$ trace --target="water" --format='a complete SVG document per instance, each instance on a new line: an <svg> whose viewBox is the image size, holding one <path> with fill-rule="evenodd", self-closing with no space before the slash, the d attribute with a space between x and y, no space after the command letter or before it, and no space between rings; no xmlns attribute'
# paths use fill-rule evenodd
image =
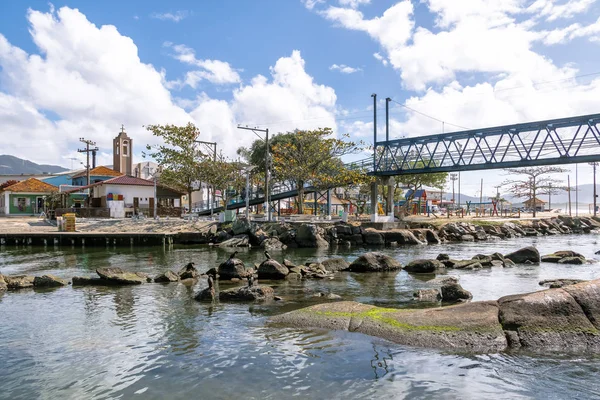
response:
<svg viewBox="0 0 600 400"><path fill-rule="evenodd" d="M427 278L400 273L368 274L339 273L335 280L282 283L276 290L286 301L269 304L203 304L193 301L193 294L205 286L205 281L194 287L177 284L113 288L91 287L35 291L31 289L0 295L0 399L111 399L115 398L168 399L288 399L413 398L444 399L454 398L553 399L600 397L600 356L589 355L506 353L479 355L413 348L354 333L321 330L275 329L264 325L269 316L318 302L310 294L316 291L333 292L349 300L393 307L411 307L413 290L428 287ZM155 274L194 261L203 272L229 256L225 251L203 247L116 249L59 249L19 248L7 246L0 253L0 271L5 274L54 274L65 278L93 273L95 267L111 265ZM580 266L547 264L475 271L450 271L477 300L495 299L508 294L539 290L538 280L561 277L591 279L600 276L600 263ZM534 243L543 254L569 248L592 258L600 246L596 235L541 237L482 243L386 248L382 250L405 263L412 259L434 257L441 251L454 257L467 258L479 253L505 252ZM285 257L298 263L336 255L352 260L366 249L326 251L296 249L285 252ZM242 252L239 257L250 265L263 259L261 251Z"/></svg>

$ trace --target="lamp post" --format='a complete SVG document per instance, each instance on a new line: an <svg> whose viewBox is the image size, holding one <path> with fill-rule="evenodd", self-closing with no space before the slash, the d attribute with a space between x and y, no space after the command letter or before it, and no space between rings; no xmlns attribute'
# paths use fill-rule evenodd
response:
<svg viewBox="0 0 600 400"><path fill-rule="evenodd" d="M451 173L450 176L450 178L452 182L452 198L453 208L456 209L455 196L455 182L458 178L457 174L455 173Z"/></svg>
<svg viewBox="0 0 600 400"><path fill-rule="evenodd" d="M249 130L253 132L258 137L265 142L265 201L267 221L271 221L271 210L270 206L269 197L270 192L269 187L270 152L269 143L269 129L263 129L238 126L238 129ZM256 132L261 132L265 133L265 138L260 137Z"/></svg>

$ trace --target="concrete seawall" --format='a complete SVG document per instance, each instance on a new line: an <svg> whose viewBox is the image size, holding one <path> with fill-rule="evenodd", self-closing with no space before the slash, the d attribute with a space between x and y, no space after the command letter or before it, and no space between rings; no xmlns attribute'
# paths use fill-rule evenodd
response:
<svg viewBox="0 0 600 400"><path fill-rule="evenodd" d="M0 233L0 245L13 246L25 245L40 246L88 246L92 247L109 246L123 246L140 245L145 246L168 245L173 244L173 239L174 235L161 233L119 233L65 232L46 232L44 233Z"/></svg>

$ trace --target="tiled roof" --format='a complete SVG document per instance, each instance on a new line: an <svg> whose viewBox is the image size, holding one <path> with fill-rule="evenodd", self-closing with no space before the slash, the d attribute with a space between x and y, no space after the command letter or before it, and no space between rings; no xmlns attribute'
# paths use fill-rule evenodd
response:
<svg viewBox="0 0 600 400"><path fill-rule="evenodd" d="M117 171L104 166L99 166L90 170L90 176L113 176L117 177L119 176L123 176L124 174ZM86 170L84 170L81 172L76 174L71 178L85 177L87 174Z"/></svg>
<svg viewBox="0 0 600 400"><path fill-rule="evenodd" d="M3 190L7 191L22 193L44 193L57 192L58 188L55 186L42 181L35 178L29 178L29 179L19 182L5 188Z"/></svg>
<svg viewBox="0 0 600 400"><path fill-rule="evenodd" d="M145 186L153 186L154 182L150 180L146 180L144 179L131 176L123 175L100 182L92 184L71 189L66 192L70 193L80 191L85 189L102 185L106 184L115 185Z"/></svg>

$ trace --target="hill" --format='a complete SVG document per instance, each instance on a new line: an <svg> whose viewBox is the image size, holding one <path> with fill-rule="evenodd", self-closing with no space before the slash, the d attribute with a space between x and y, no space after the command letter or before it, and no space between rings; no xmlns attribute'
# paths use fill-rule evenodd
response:
<svg viewBox="0 0 600 400"><path fill-rule="evenodd" d="M15 174L42 174L47 173L49 174L67 171L67 169L59 166L42 164L42 165L10 155L0 155L0 175Z"/></svg>

